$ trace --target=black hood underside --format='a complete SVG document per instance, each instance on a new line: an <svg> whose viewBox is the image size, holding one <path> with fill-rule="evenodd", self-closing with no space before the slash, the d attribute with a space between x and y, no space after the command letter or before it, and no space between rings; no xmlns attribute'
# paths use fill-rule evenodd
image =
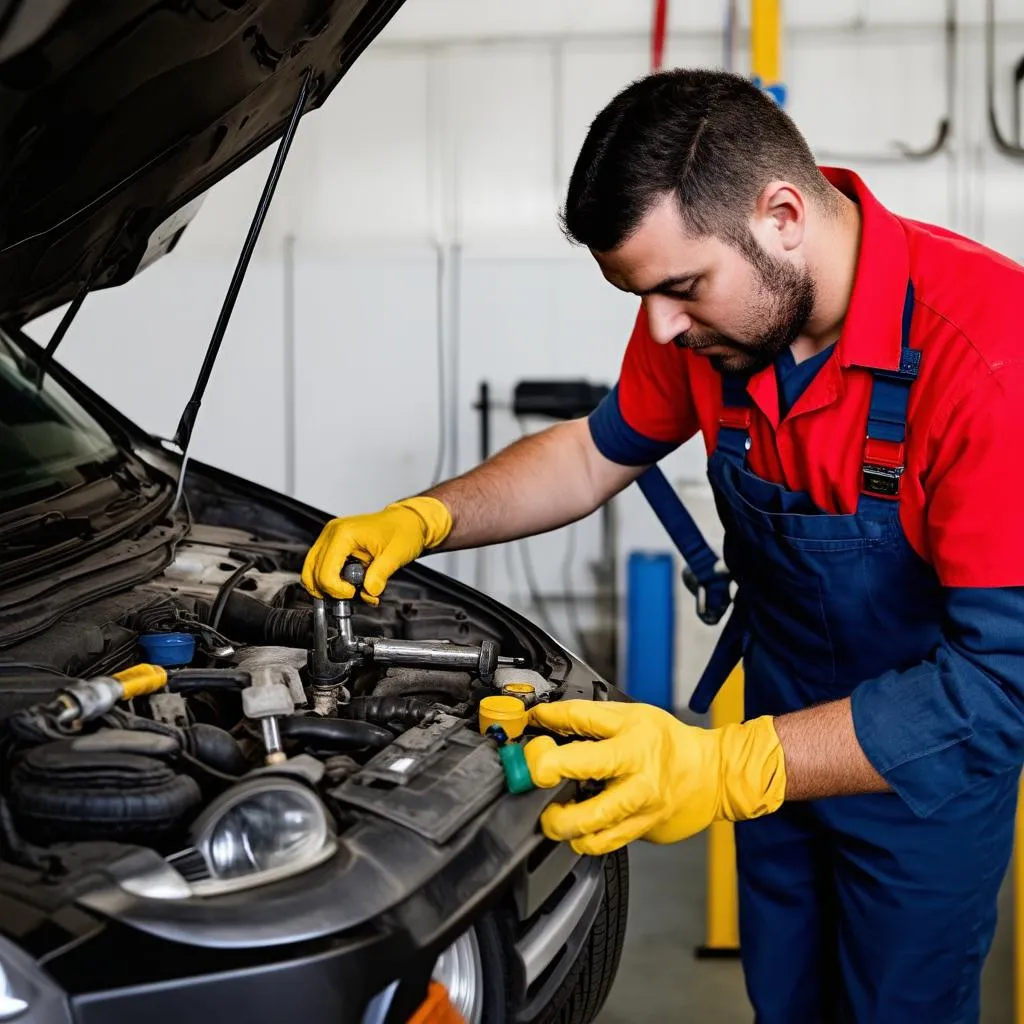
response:
<svg viewBox="0 0 1024 1024"><path fill-rule="evenodd" d="M120 285L144 265L173 247L193 211L187 205L282 134L308 70L312 79L306 111L320 105L363 50L401 5L399 0L0 0L0 320L17 326L73 299L82 289Z"/></svg>

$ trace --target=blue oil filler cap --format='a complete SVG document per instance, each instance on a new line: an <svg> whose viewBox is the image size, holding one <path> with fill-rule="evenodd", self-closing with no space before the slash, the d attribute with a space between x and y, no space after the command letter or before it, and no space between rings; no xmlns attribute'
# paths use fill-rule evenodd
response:
<svg viewBox="0 0 1024 1024"><path fill-rule="evenodd" d="M182 632L160 633L144 634L139 637L138 642L149 663L166 667L187 665L191 663L195 653L196 642L194 634Z"/></svg>

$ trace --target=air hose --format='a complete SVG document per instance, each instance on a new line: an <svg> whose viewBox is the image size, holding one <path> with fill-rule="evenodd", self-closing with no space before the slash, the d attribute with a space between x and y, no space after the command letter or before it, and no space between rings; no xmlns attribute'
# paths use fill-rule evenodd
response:
<svg viewBox="0 0 1024 1024"><path fill-rule="evenodd" d="M339 717L386 726L393 724L403 728L409 728L427 723L435 716L435 711L429 702L413 697L382 696L354 697L349 703L339 705L337 713Z"/></svg>
<svg viewBox="0 0 1024 1024"><path fill-rule="evenodd" d="M279 718L279 725L282 737L298 740L342 752L370 749L375 750L382 749L394 741L392 731L374 723L348 719L293 715Z"/></svg>

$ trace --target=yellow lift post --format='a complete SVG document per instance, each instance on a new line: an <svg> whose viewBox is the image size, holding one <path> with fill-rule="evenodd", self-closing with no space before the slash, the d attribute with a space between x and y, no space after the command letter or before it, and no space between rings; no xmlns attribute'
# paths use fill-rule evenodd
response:
<svg viewBox="0 0 1024 1024"><path fill-rule="evenodd" d="M732 822L720 821L712 824L708 831L708 854L706 928L706 942L697 951L697 956L704 958L739 956L738 889L734 826ZM736 666L711 705L711 726L716 727L743 720L743 672L741 666Z"/></svg>

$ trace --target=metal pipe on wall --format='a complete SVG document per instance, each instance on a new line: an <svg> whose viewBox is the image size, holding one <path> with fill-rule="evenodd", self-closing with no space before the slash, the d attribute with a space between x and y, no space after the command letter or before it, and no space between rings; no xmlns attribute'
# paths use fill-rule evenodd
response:
<svg viewBox="0 0 1024 1024"><path fill-rule="evenodd" d="M1000 127L996 110L995 93L995 47L996 21L995 0L986 0L985 33L985 59L987 116L990 133L993 144L1000 153L1012 159L1024 159L1024 148L1017 142L1013 142L1005 135ZM1015 72L1014 86L1019 89L1020 81ZM1015 130L1019 138L1019 126Z"/></svg>
<svg viewBox="0 0 1024 1024"><path fill-rule="evenodd" d="M295 253L296 239L294 234L287 234L283 243L283 375L284 452L285 492L291 497L296 497L296 460L297 456L296 361Z"/></svg>
<svg viewBox="0 0 1024 1024"><path fill-rule="evenodd" d="M824 149L815 151L817 158L823 161L847 164L865 163L872 164L891 164L914 160L926 160L945 152L951 152L950 145L954 117L957 45L957 17L956 0L947 0L944 30L945 52L945 111L939 121L933 142L920 149L900 141L890 142L890 151L841 152Z"/></svg>

